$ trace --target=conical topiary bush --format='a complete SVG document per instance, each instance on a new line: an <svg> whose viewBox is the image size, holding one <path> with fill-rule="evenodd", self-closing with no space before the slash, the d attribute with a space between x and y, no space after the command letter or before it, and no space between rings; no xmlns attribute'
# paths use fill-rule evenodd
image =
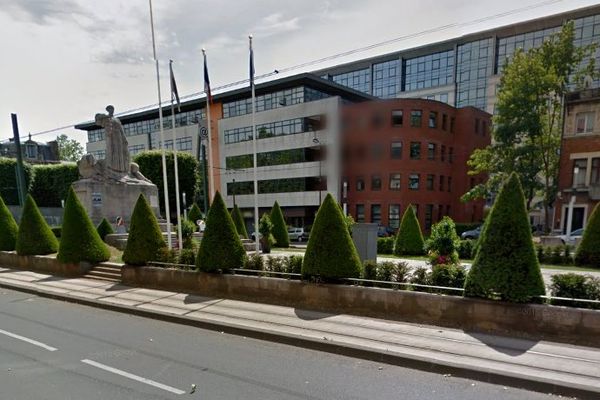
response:
<svg viewBox="0 0 600 400"><path fill-rule="evenodd" d="M110 251L104 243L93 225L80 201L72 188L71 188L66 198L59 250L56 258L63 263L77 263L84 261L95 263L106 261L110 258Z"/></svg>
<svg viewBox="0 0 600 400"><path fill-rule="evenodd" d="M406 209L403 215L398 233L397 234L394 247L394 255L424 255L424 241L420 225L413 206L409 205Z"/></svg>
<svg viewBox="0 0 600 400"><path fill-rule="evenodd" d="M325 280L334 280L342 278L356 278L360 277L362 267L358 253L348 231L344 217L340 208L332 196L328 194L319 209L311 230L302 266L302 275L306 277L318 277Z"/></svg>
<svg viewBox="0 0 600 400"><path fill-rule="evenodd" d="M97 226L96 230L102 240L104 241L106 236L109 234L114 234L114 231L111 225L106 218L103 218L99 225Z"/></svg>
<svg viewBox="0 0 600 400"><path fill-rule="evenodd" d="M235 205L231 212L231 216L235 226L237 232L242 238L247 239L248 235L243 217L239 208Z"/></svg>
<svg viewBox="0 0 600 400"><path fill-rule="evenodd" d="M579 266L588 266L596 268L600 268L600 202L595 207L585 227L583 237L575 253L575 264Z"/></svg>
<svg viewBox="0 0 600 400"><path fill-rule="evenodd" d="M196 265L201 271L208 272L214 272L220 270L224 271L234 268L241 268L243 267L246 254L240 238L237 232L233 221L219 192L217 191L207 216L206 225L196 260Z"/></svg>
<svg viewBox="0 0 600 400"><path fill-rule="evenodd" d="M161 252L167 246L155 216L146 199L143 194L140 194L135 206L132 214L127 244L122 257L123 261L127 264L132 265L144 265L149 261L157 261Z"/></svg>
<svg viewBox="0 0 600 400"><path fill-rule="evenodd" d="M202 218L202 213L200 209L196 203L194 203L190 209L188 213L188 220L192 221L195 225L198 220Z"/></svg>
<svg viewBox="0 0 600 400"><path fill-rule="evenodd" d="M277 201L275 201L270 214L271 219L273 226L272 234L275 240L275 247L285 248L289 247L289 238L286 223L281 209Z"/></svg>
<svg viewBox="0 0 600 400"><path fill-rule="evenodd" d="M11 251L15 250L16 241L18 233L18 226L12 214L0 196L0 251Z"/></svg>
<svg viewBox="0 0 600 400"><path fill-rule="evenodd" d="M16 250L18 255L43 255L57 252L59 245L58 240L43 217L31 195L27 195L23 209L18 232L16 244Z"/></svg>
<svg viewBox="0 0 600 400"><path fill-rule="evenodd" d="M478 251L465 283L465 296L479 297L504 300L514 302L526 302L537 296L545 294L545 288L533 243L530 226L521 185L517 176L514 172L504 184L498 195L482 230Z"/></svg>

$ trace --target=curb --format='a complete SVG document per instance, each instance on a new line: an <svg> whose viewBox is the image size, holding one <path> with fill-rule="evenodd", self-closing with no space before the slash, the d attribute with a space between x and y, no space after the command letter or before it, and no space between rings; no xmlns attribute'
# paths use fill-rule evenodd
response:
<svg viewBox="0 0 600 400"><path fill-rule="evenodd" d="M362 346L347 344L341 344L328 340L323 341L285 333L279 333L258 328L250 328L239 325L223 323L215 323L167 313L136 308L132 306L112 304L85 298L58 293L0 281L0 288L11 289L48 298L133 315L215 331L314 350L429 372L474 380L499 385L509 386L539 392L556 394L573 397L580 399L596 399L600 398L600 392L598 388L573 384L569 387L566 383L540 377L530 377L519 374L471 367L433 359L386 353Z"/></svg>

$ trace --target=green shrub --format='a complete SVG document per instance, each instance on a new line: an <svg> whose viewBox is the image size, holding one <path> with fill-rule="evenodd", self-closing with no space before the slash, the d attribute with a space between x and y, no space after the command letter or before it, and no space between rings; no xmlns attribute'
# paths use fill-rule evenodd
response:
<svg viewBox="0 0 600 400"><path fill-rule="evenodd" d="M465 283L465 295L468 296L507 300L513 302L527 302L540 295L544 295L545 289L534 247L522 188L518 177L514 172L504 184L499 193L483 228L480 239L480 248L476 256Z"/></svg>
<svg viewBox="0 0 600 400"><path fill-rule="evenodd" d="M545 246L544 249L544 259L546 263L550 263L552 260L553 255L552 254L552 247L550 246Z"/></svg>
<svg viewBox="0 0 600 400"><path fill-rule="evenodd" d="M237 232L232 219L218 190L214 197L206 222L206 226L196 260L197 267L202 271L207 272L226 271L232 268L240 268L244 265L244 261L246 254L240 238Z"/></svg>
<svg viewBox="0 0 600 400"><path fill-rule="evenodd" d="M106 218L103 218L99 225L97 226L96 230L102 240L106 240L105 239L108 234L114 234L114 231L112 226L108 221Z"/></svg>
<svg viewBox="0 0 600 400"><path fill-rule="evenodd" d="M35 165L32 167L33 171L33 180L30 192L39 207L61 207L61 200L66 200L72 183L79 179L79 171L76 163L62 163L60 164L47 164Z"/></svg>
<svg viewBox="0 0 600 400"><path fill-rule="evenodd" d="M455 226L456 234L460 237L463 232L473 230L480 226L482 224L479 222L477 223L455 223Z"/></svg>
<svg viewBox="0 0 600 400"><path fill-rule="evenodd" d="M183 264L193 266L195 266L195 258L196 256L193 248L183 248L180 252L179 254L178 261L179 264Z"/></svg>
<svg viewBox="0 0 600 400"><path fill-rule="evenodd" d="M458 288L462 288L464 285L466 277L466 273L465 268L459 265L447 265L439 264L432 267L430 278L431 285ZM456 294L459 292L454 292L452 293Z"/></svg>
<svg viewBox="0 0 600 400"><path fill-rule="evenodd" d="M246 228L244 219L241 212L239 208L235 205L231 212L231 216L235 226L237 233L244 239L248 239L248 234Z"/></svg>
<svg viewBox="0 0 600 400"><path fill-rule="evenodd" d="M0 157L0 195L7 205L19 205L19 197L17 187L16 169L17 161L13 158L6 158ZM26 188L26 192L29 192L33 179L33 171L31 165L24 163L24 171Z"/></svg>
<svg viewBox="0 0 600 400"><path fill-rule="evenodd" d="M18 232L18 226L12 214L0 196L0 251L11 251L15 250L15 246L17 238Z"/></svg>
<svg viewBox="0 0 600 400"><path fill-rule="evenodd" d="M289 238L286 224L281 208L276 200L270 214L271 220L273 224L273 228L272 233L275 240L275 246L281 248L285 248L289 247Z"/></svg>
<svg viewBox="0 0 600 400"><path fill-rule="evenodd" d="M178 259L178 257L177 253L174 249L170 249L167 247L161 247L157 252L155 260L151 260L153 261L157 261L163 263L173 264L177 263Z"/></svg>
<svg viewBox="0 0 600 400"><path fill-rule="evenodd" d="M423 285L431 285L430 279L430 275L429 271L427 267L421 267L416 268L413 273L409 280L410 284ZM417 291L423 291L427 292L430 289L416 286L412 286L412 290Z"/></svg>
<svg viewBox="0 0 600 400"><path fill-rule="evenodd" d="M259 254L254 253L247 257L245 261L244 266L245 269L263 271L264 269L264 261L263 257Z"/></svg>
<svg viewBox="0 0 600 400"><path fill-rule="evenodd" d="M167 247L156 218L145 197L141 193L135 206L132 214L127 244L122 257L123 261L127 264L132 265L144 265L149 261L156 261L161 255Z"/></svg>
<svg viewBox="0 0 600 400"><path fill-rule="evenodd" d="M456 233L453 220L447 216L444 216L441 221L433 225L431 229L431 234L425 243L425 249L428 253L431 265L442 264L458 264L458 249L460 240Z"/></svg>
<svg viewBox="0 0 600 400"><path fill-rule="evenodd" d="M369 280L377 280L377 262L374 260L365 260L364 264L363 265L362 275L362 279Z"/></svg>
<svg viewBox="0 0 600 400"><path fill-rule="evenodd" d="M396 263L389 261L385 261L377 264L377 271L376 279L382 281L392 281L396 268Z"/></svg>
<svg viewBox="0 0 600 400"><path fill-rule="evenodd" d="M377 254L383 254L385 255L389 254L393 254L394 242L394 237L381 237L377 239Z"/></svg>
<svg viewBox="0 0 600 400"><path fill-rule="evenodd" d="M361 263L357 251L348 231L345 220L340 207L329 193L325 198L317 213L310 235L302 266L302 274L306 277L317 277L327 280L333 280L341 278L359 278L361 271Z"/></svg>
<svg viewBox="0 0 600 400"><path fill-rule="evenodd" d="M398 232L396 238L394 250L395 255L424 255L424 241L419 222L415 214L414 207L410 204L406 209L402 218L401 224Z"/></svg>
<svg viewBox="0 0 600 400"><path fill-rule="evenodd" d="M410 276L410 268L407 262L397 262L399 263L395 263L394 273L392 277L392 281L397 282L403 283L408 281Z"/></svg>
<svg viewBox="0 0 600 400"><path fill-rule="evenodd" d="M271 256L267 256L266 262L265 265L265 270L271 272L285 272L285 265L284 258L275 256L275 257Z"/></svg>
<svg viewBox="0 0 600 400"><path fill-rule="evenodd" d="M465 240L461 240L459 243L458 248L458 252L460 259L472 259L474 254L474 241L469 239Z"/></svg>
<svg viewBox="0 0 600 400"><path fill-rule="evenodd" d="M189 221L193 222L195 225L198 220L203 218L203 215L200 209L196 203L193 203L193 204L189 211L187 215Z"/></svg>
<svg viewBox="0 0 600 400"><path fill-rule="evenodd" d="M16 245L15 246L18 255L42 255L56 253L59 245L58 240L52 232L39 210L34 200L31 195L27 195L23 209L17 236Z"/></svg>
<svg viewBox="0 0 600 400"><path fill-rule="evenodd" d="M293 273L300 274L303 260L303 257L299 255L291 255L287 257L286 257L284 261L285 265L285 272L289 273Z"/></svg>
<svg viewBox="0 0 600 400"><path fill-rule="evenodd" d="M571 252L571 246L565 243L563 251L564 256L563 258L563 262L565 265L569 265L573 264L573 258Z"/></svg>
<svg viewBox="0 0 600 400"><path fill-rule="evenodd" d="M579 266L590 266L596 268L600 268L600 203L597 203L586 225L582 239L576 251L575 258L575 264Z"/></svg>
<svg viewBox="0 0 600 400"><path fill-rule="evenodd" d="M182 241L183 239L182 247L185 249L189 249L193 248L193 234L196 230L197 225L193 222L188 220L183 219L181 220L182 230Z"/></svg>
<svg viewBox="0 0 600 400"><path fill-rule="evenodd" d="M600 279L573 273L559 274L552 276L551 292L553 297L573 298L577 299L596 300L600 300ZM552 299L551 303L555 305L561 305L584 308L600 308L599 304Z"/></svg>
<svg viewBox="0 0 600 400"><path fill-rule="evenodd" d="M53 233L54 234L56 238L60 240L62 233L62 227L60 226L51 226L50 228Z"/></svg>
<svg viewBox="0 0 600 400"><path fill-rule="evenodd" d="M86 211L72 188L66 197L61 237L57 259L63 263L78 263L84 261L95 263L106 261L110 259L110 252L108 248L102 240L88 216Z"/></svg>
<svg viewBox="0 0 600 400"><path fill-rule="evenodd" d="M274 236L272 234L273 226L269 213L264 213L261 217L259 221L259 227L260 241L263 253L268 254L271 248L275 242Z"/></svg>
<svg viewBox="0 0 600 400"><path fill-rule="evenodd" d="M562 251L563 246L559 245L552 247L552 254L550 262L555 265L559 265L562 264L563 260Z"/></svg>
<svg viewBox="0 0 600 400"><path fill-rule="evenodd" d="M536 247L536 251L539 264L540 263L544 263L546 260L545 254L545 250L543 246L541 245L537 245Z"/></svg>

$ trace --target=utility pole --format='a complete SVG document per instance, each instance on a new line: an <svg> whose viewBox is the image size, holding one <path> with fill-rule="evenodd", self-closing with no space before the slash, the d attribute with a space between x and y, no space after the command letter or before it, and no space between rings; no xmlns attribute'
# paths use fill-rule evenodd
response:
<svg viewBox="0 0 600 400"><path fill-rule="evenodd" d="M11 116L14 140L17 156L16 174L17 180L17 185L19 201L20 207L24 206L24 204L27 193L23 163L19 134L17 116L14 112Z"/></svg>

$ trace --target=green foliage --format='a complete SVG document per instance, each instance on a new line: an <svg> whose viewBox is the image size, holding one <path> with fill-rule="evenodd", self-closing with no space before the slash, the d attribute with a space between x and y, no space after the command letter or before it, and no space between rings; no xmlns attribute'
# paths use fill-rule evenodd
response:
<svg viewBox="0 0 600 400"><path fill-rule="evenodd" d="M575 253L575 264L579 266L590 266L596 268L600 268L600 202L595 207L586 225L582 239Z"/></svg>
<svg viewBox="0 0 600 400"><path fill-rule="evenodd" d="M431 285L430 277L430 273L427 267L420 266L416 268L413 272L411 277L409 281L411 284L422 285ZM427 291L427 289L414 286L412 290L419 291Z"/></svg>
<svg viewBox="0 0 600 400"><path fill-rule="evenodd" d="M57 239L60 239L62 234L62 227L60 226L53 226L50 228L53 233Z"/></svg>
<svg viewBox="0 0 600 400"><path fill-rule="evenodd" d="M374 260L365 260L362 271L362 279L369 280L376 280L377 278L377 262ZM365 285L370 287L370 284Z"/></svg>
<svg viewBox="0 0 600 400"><path fill-rule="evenodd" d="M299 255L290 255L284 259L284 268L285 266L284 272L291 273L300 274L301 272L302 265L303 261L303 257Z"/></svg>
<svg viewBox="0 0 600 400"><path fill-rule="evenodd" d="M196 261L196 265L201 271L208 272L215 272L219 270L225 271L234 268L240 268L244 265L244 261L246 254L243 246L232 219L219 192L217 191L210 208L207 218L205 231L201 242Z"/></svg>
<svg viewBox="0 0 600 400"><path fill-rule="evenodd" d="M200 209L196 203L193 203L193 204L188 213L188 220L189 220L195 224L198 220L203 218L203 215Z"/></svg>
<svg viewBox="0 0 600 400"><path fill-rule="evenodd" d="M178 259L178 257L177 253L174 249L170 249L167 247L161 247L158 251L155 257L157 258L153 261L156 261L169 264L173 264L177 263Z"/></svg>
<svg viewBox="0 0 600 400"><path fill-rule="evenodd" d="M559 265L563 263L563 259L562 254L563 246L559 245L552 247L552 252L551 263L557 265Z"/></svg>
<svg viewBox="0 0 600 400"><path fill-rule="evenodd" d="M144 265L149 261L154 261L158 259L160 254L167 247L155 216L146 199L141 193L133 210L127 244L122 257L123 260L126 264L140 266Z"/></svg>
<svg viewBox="0 0 600 400"><path fill-rule="evenodd" d="M545 290L539 265L533 245L530 226L522 190L518 176L514 172L503 186L498 195L489 217L482 230L480 240L480 247L468 275L465 285L465 296L507 300L513 302L529 302L534 296L544 295Z"/></svg>
<svg viewBox="0 0 600 400"><path fill-rule="evenodd" d="M42 255L54 253L58 251L59 244L57 239L44 219L31 195L27 195L23 209L15 247L18 255Z"/></svg>
<svg viewBox="0 0 600 400"><path fill-rule="evenodd" d="M74 139L69 139L67 135L62 134L55 138L58 146L59 156L60 161L69 161L76 162L80 160L83 156L85 152L82 145L78 141Z"/></svg>
<svg viewBox="0 0 600 400"><path fill-rule="evenodd" d="M545 250L543 246L541 245L537 245L536 248L537 258L539 263L543 263L547 260L546 259L544 251Z"/></svg>
<svg viewBox="0 0 600 400"><path fill-rule="evenodd" d="M458 236L460 237L463 232L473 230L480 226L482 224L479 222L477 223L455 223L455 229Z"/></svg>
<svg viewBox="0 0 600 400"><path fill-rule="evenodd" d="M275 247L285 248L289 247L289 240L286 223L281 209L277 201L275 201L270 214L271 220L273 224L273 228L272 233L275 240Z"/></svg>
<svg viewBox="0 0 600 400"><path fill-rule="evenodd" d="M406 209L402 218L399 230L396 237L394 252L395 255L424 255L424 241L421 229L413 207L411 204Z"/></svg>
<svg viewBox="0 0 600 400"><path fill-rule="evenodd" d="M260 239L262 247L263 253L269 253L271 246L276 242L272 234L273 226L271 219L269 214L265 213L261 217L259 221L259 233L261 237Z"/></svg>
<svg viewBox="0 0 600 400"><path fill-rule="evenodd" d="M330 194L328 194L319 209L311 231L302 267L302 276L317 277L327 280L333 280L341 278L355 278L360 276L361 264L358 254L347 228L344 217L338 205Z"/></svg>
<svg viewBox="0 0 600 400"><path fill-rule="evenodd" d="M466 270L460 265L451 265L437 264L432 267L429 280L431 285L438 286L458 288L462 288L464 286L466 277ZM459 292L451 291L454 295Z"/></svg>
<svg viewBox="0 0 600 400"><path fill-rule="evenodd" d="M140 153L134 156L133 161L139 165L140 171L158 187L159 195L160 209L163 216L164 214L164 190L162 166L162 151L149 151ZM180 192L184 192L191 195L196 192L199 180L198 171L198 162L194 156L187 153L177 152L177 160ZM172 150L166 152L167 175L170 211L176 210L176 199L174 169L174 158Z"/></svg>
<svg viewBox="0 0 600 400"><path fill-rule="evenodd" d="M195 252L193 248L185 248L181 250L181 251L178 258L178 263L193 266L195 266L195 260L196 256Z"/></svg>
<svg viewBox="0 0 600 400"><path fill-rule="evenodd" d="M106 218L103 218L99 225L97 226L96 230L102 240L104 240L107 235L110 234L114 234L114 231L111 224L110 224Z"/></svg>
<svg viewBox="0 0 600 400"><path fill-rule="evenodd" d="M1 197L0 198L0 251L11 251L15 250L15 246L18 233L18 226L15 221L13 216Z"/></svg>
<svg viewBox="0 0 600 400"><path fill-rule="evenodd" d="M0 157L0 195L4 200L7 205L19 205L19 200L17 187L16 168L17 164L16 159ZM28 164L24 163L24 168L26 187L28 193L33 180L33 172L31 166Z"/></svg>
<svg viewBox="0 0 600 400"><path fill-rule="evenodd" d="M393 251L395 239L394 237L379 237L377 240L377 254L393 254Z"/></svg>
<svg viewBox="0 0 600 400"><path fill-rule="evenodd" d="M71 188L66 199L64 213L60 244L57 259L63 263L77 263L84 261L95 263L106 261L110 259L110 252L93 225L80 201L72 188Z"/></svg>
<svg viewBox="0 0 600 400"><path fill-rule="evenodd" d="M279 257L267 256L265 266L265 271L274 272L285 272L285 268L284 259L283 257Z"/></svg>
<svg viewBox="0 0 600 400"><path fill-rule="evenodd" d="M196 230L197 226L194 222L187 220L183 219L181 220L182 228L182 238L183 242L182 245L184 249L189 249L193 247L193 234Z"/></svg>
<svg viewBox="0 0 600 400"><path fill-rule="evenodd" d="M428 253L432 265L441 264L458 264L458 251L460 240L456 233L453 220L449 216L444 216L441 221L433 225L431 229L431 234L425 243L425 249Z"/></svg>
<svg viewBox="0 0 600 400"><path fill-rule="evenodd" d="M567 244L565 244L563 248L563 264L568 265L572 265L574 260L573 259L571 252L571 246Z"/></svg>
<svg viewBox="0 0 600 400"><path fill-rule="evenodd" d="M469 239L465 240L460 240L458 248L458 252L460 259L472 259L474 255L474 241Z"/></svg>
<svg viewBox="0 0 600 400"><path fill-rule="evenodd" d="M237 232L242 238L247 239L248 235L245 224L244 219L241 212L239 208L235 205L231 212L231 215Z"/></svg>
<svg viewBox="0 0 600 400"><path fill-rule="evenodd" d="M256 270L260 271L264 270L264 261L263 257L259 254L254 253L249 256L246 259L244 264L244 268L247 269L252 270Z"/></svg>
<svg viewBox="0 0 600 400"><path fill-rule="evenodd" d="M573 273L559 274L552 276L551 292L553 297L573 298L577 299L600 300L600 279ZM585 308L600 308L600 305L587 303L552 299L551 304Z"/></svg>
<svg viewBox="0 0 600 400"><path fill-rule="evenodd" d="M79 172L76 163L63 163L65 164L45 165L34 165L33 170L34 178L30 193L34 198L40 207L61 207L61 201L66 199L72 184L79 179Z"/></svg>

